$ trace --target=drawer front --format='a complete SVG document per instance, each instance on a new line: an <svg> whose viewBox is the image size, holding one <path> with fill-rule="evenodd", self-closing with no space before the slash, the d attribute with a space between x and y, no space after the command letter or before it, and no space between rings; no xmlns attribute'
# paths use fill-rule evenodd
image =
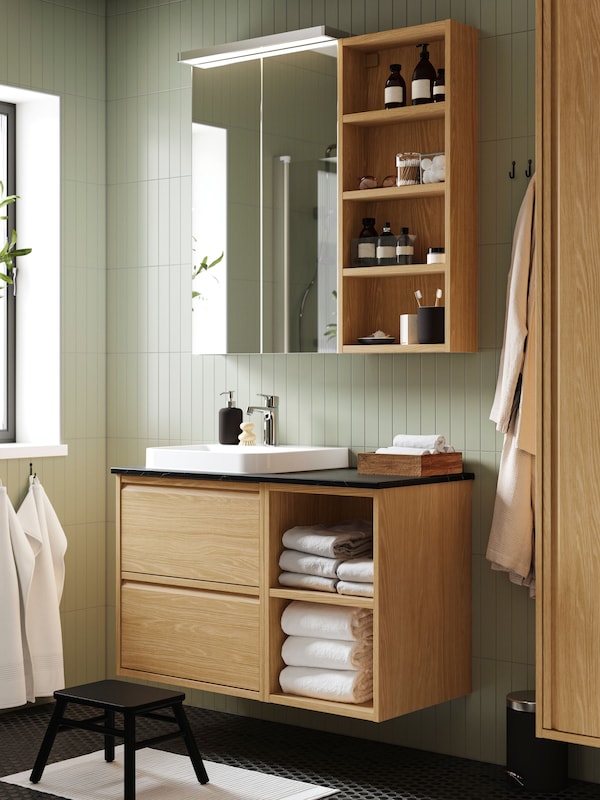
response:
<svg viewBox="0 0 600 800"><path fill-rule="evenodd" d="M205 490L160 486L128 485L121 491L121 567L122 571L254 586L259 585L259 569L260 507L258 491L240 491L225 489Z"/></svg>
<svg viewBox="0 0 600 800"><path fill-rule="evenodd" d="M188 589L179 589L125 582L121 592L121 666L125 668L237 688L259 691L259 651L260 647L259 624L259 599Z"/></svg>

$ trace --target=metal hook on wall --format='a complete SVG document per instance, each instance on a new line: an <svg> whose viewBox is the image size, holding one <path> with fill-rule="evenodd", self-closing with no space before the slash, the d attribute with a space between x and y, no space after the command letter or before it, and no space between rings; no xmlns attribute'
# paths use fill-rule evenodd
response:
<svg viewBox="0 0 600 800"><path fill-rule="evenodd" d="M513 159L512 164L512 168L510 172L508 173L509 177L511 180L515 178L515 169L516 163Z"/></svg>
<svg viewBox="0 0 600 800"><path fill-rule="evenodd" d="M528 166L525 172L526 178L530 178L532 174L532 159L528 159Z"/></svg>

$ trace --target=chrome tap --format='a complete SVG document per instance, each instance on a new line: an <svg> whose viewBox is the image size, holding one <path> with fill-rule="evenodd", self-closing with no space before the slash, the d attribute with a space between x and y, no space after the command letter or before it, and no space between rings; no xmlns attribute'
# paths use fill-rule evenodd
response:
<svg viewBox="0 0 600 800"><path fill-rule="evenodd" d="M247 414L252 414L259 411L263 416L263 445L276 445L277 441L276 430L276 416L278 397L274 395L260 393L257 395L265 398L265 406L249 406L247 409Z"/></svg>

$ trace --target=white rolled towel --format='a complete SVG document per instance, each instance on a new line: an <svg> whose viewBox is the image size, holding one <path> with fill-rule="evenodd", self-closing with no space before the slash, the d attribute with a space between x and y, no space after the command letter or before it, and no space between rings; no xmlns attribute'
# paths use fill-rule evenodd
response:
<svg viewBox="0 0 600 800"><path fill-rule="evenodd" d="M336 590L338 594L342 594L354 596L369 597L374 597L374 587L372 583L366 583L362 582L339 580L336 586Z"/></svg>
<svg viewBox="0 0 600 800"><path fill-rule="evenodd" d="M373 633L373 613L371 609L326 605L298 600L294 600L287 605L282 614L281 621L282 630L288 635L292 635L352 641L372 637Z"/></svg>
<svg viewBox="0 0 600 800"><path fill-rule="evenodd" d="M375 452L380 454L399 455L415 455L419 456L424 455L430 455L434 451L413 447L407 447L391 446L389 447L384 447L378 448Z"/></svg>
<svg viewBox="0 0 600 800"><path fill-rule="evenodd" d="M348 558L369 553L372 549L372 522L365 520L352 520L334 524L319 524L295 526L285 531L282 538L284 548L331 558Z"/></svg>
<svg viewBox="0 0 600 800"><path fill-rule="evenodd" d="M339 579L342 580L369 583L373 584L374 578L374 562L372 558L362 557L350 559L344 561L338 566L336 574Z"/></svg>
<svg viewBox="0 0 600 800"><path fill-rule="evenodd" d="M343 559L335 559L302 552L295 550L284 550L281 554L279 561L280 568L284 571L314 575L331 578L335 578L337 574L337 568L343 563Z"/></svg>
<svg viewBox="0 0 600 800"><path fill-rule="evenodd" d="M372 669L373 657L373 647L372 640L350 641L334 640L311 637L288 636L283 644L281 653L284 663L289 666L311 667L343 670Z"/></svg>
<svg viewBox="0 0 600 800"><path fill-rule="evenodd" d="M320 576L290 572L282 572L279 576L279 581L280 585L289 587L302 588L310 590L336 592L336 587L338 582L337 578L329 578Z"/></svg>
<svg viewBox="0 0 600 800"><path fill-rule="evenodd" d="M373 693L373 676L371 671L363 670L336 670L291 666L286 666L280 673L279 680L282 691L286 693L340 702L353 703L364 703L372 699Z"/></svg>
<svg viewBox="0 0 600 800"><path fill-rule="evenodd" d="M394 447L406 447L424 450L428 450L432 452L443 452L446 445L446 440L445 436L436 434L416 435L406 434L399 434L394 436L392 443Z"/></svg>

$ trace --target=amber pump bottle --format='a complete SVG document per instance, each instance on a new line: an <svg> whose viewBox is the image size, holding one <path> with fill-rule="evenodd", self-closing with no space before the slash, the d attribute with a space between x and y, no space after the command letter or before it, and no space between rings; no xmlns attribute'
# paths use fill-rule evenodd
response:
<svg viewBox="0 0 600 800"><path fill-rule="evenodd" d="M406 106L406 85L403 77L401 74L401 64L390 64L390 74L385 84L384 91L384 103L386 109L402 107Z"/></svg>
<svg viewBox="0 0 600 800"><path fill-rule="evenodd" d="M412 105L417 105L427 103L431 103L433 99L433 85L436 78L436 72L429 59L428 43L424 43L416 46L422 48L419 61L414 70L412 78Z"/></svg>

